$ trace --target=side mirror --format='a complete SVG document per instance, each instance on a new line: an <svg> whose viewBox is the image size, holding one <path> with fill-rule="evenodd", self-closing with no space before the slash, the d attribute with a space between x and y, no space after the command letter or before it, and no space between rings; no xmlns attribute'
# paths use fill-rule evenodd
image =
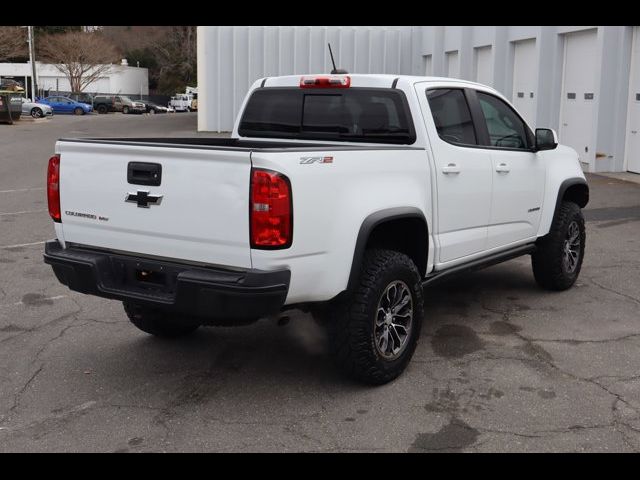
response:
<svg viewBox="0 0 640 480"><path fill-rule="evenodd" d="M551 150L556 148L558 144L557 134L553 129L541 128L536 128L535 133L535 147L536 151L547 150Z"/></svg>

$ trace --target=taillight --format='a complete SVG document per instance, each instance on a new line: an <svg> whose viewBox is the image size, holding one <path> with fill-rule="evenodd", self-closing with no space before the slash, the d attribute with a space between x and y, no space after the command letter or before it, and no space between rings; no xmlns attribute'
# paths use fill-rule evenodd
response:
<svg viewBox="0 0 640 480"><path fill-rule="evenodd" d="M309 76L305 77L303 76L300 80L300 88L350 88L350 76Z"/></svg>
<svg viewBox="0 0 640 480"><path fill-rule="evenodd" d="M52 219L56 222L61 222L60 195L60 155L54 155L49 160L47 175L47 192L49 213Z"/></svg>
<svg viewBox="0 0 640 480"><path fill-rule="evenodd" d="M267 170L253 169L251 176L250 211L251 248L267 249L286 248L290 246L292 241L292 230L293 226L291 185L287 177L279 173Z"/></svg>

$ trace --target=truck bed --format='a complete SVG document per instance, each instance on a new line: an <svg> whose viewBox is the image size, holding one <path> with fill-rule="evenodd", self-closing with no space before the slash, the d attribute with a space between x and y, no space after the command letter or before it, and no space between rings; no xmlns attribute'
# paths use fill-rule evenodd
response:
<svg viewBox="0 0 640 480"><path fill-rule="evenodd" d="M340 150L399 150L416 149L416 147L401 145L388 145L372 144L362 145L330 143L293 142L271 141L259 141L230 138L183 137L169 138L106 138L61 138L60 141L69 142L113 144L125 144L134 146L151 146L181 148L212 149L222 150L253 151L263 150L268 151L289 151Z"/></svg>

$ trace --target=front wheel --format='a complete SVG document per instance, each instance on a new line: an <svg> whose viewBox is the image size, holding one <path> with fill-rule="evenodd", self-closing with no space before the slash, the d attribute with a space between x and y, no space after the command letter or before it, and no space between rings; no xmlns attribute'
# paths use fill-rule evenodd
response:
<svg viewBox="0 0 640 480"><path fill-rule="evenodd" d="M77 115L83 115L85 113L83 109L80 107L76 107L74 110L74 114Z"/></svg>
<svg viewBox="0 0 640 480"><path fill-rule="evenodd" d="M163 338L178 338L189 334L195 331L200 325L192 319L181 317L180 315L149 307L140 304L128 302L123 302L124 309L131 323L139 329L146 333Z"/></svg>
<svg viewBox="0 0 640 480"><path fill-rule="evenodd" d="M384 384L394 379L403 372L414 353L420 333L423 317L423 298L420 274L414 263L408 256L395 251L379 249L373 249L366 252L357 286L343 298L329 316L328 323L332 353L340 368L351 377L369 384Z"/></svg>
<svg viewBox="0 0 640 480"><path fill-rule="evenodd" d="M572 202L562 201L548 234L540 240L536 251L532 255L532 266L535 279L540 286L549 290L566 290L574 284L579 275L584 256L586 236L584 218L580 207Z"/></svg>
<svg viewBox="0 0 640 480"><path fill-rule="evenodd" d="M39 118L43 117L43 112L40 108L36 107L34 107L31 111L30 113L33 118Z"/></svg>
<svg viewBox="0 0 640 480"><path fill-rule="evenodd" d="M149 110L149 114L153 114L152 115L156 113L156 110L152 108L152 109Z"/></svg>

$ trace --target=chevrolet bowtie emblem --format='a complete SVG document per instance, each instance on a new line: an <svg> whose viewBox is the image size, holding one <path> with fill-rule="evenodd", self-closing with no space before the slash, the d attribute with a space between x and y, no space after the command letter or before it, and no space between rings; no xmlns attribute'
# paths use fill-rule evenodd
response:
<svg viewBox="0 0 640 480"><path fill-rule="evenodd" d="M128 193L125 198L126 202L136 203L139 208L148 208L152 205L158 205L162 202L163 195L152 195L147 191L139 191L136 193Z"/></svg>

